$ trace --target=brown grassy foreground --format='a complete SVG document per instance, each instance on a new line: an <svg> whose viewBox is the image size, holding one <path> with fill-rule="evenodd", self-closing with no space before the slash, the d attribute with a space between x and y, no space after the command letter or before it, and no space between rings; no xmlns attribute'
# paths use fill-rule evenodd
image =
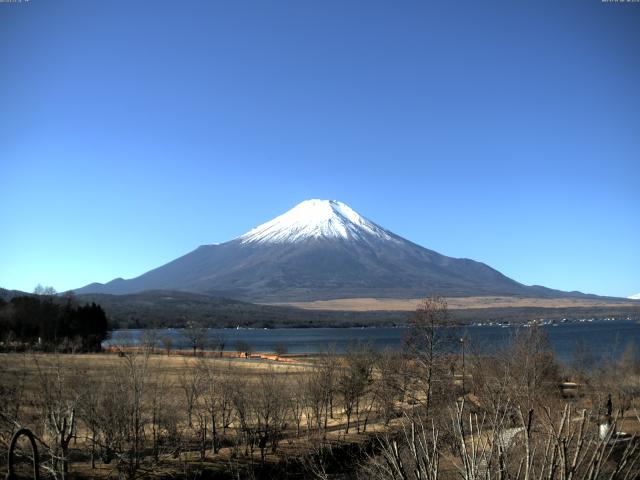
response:
<svg viewBox="0 0 640 480"><path fill-rule="evenodd" d="M558 366L541 329L525 328L506 350L476 357L470 345L464 363L461 357L446 352L449 340L438 327L447 312L427 301L423 310L418 312L405 352L374 352L359 346L340 356L329 352L288 363L262 359L175 355L134 349L117 353L67 355L16 353L0 354L0 446L3 463L10 435L21 425L30 428L39 438L42 468L51 478L319 478L410 479L416 470L425 479L559 479L637 479L640 455L636 434L640 431L640 364L632 347L619 359L590 365L587 351L570 370ZM600 423L611 424L606 437L599 438ZM621 431L627 432L623 443L612 442ZM570 388L559 388L563 379L576 382Z"/></svg>
<svg viewBox="0 0 640 480"><path fill-rule="evenodd" d="M333 376L344 360L334 355L283 362L261 358L219 357L217 353L210 355L152 353L131 349L124 353L60 355L50 354L0 354L0 380L3 396L2 447L7 448L10 432L25 424L35 432L48 454L68 457L68 475L95 478L119 476L132 478L149 475L164 477L187 476L199 471L224 478L238 472L282 470L282 465L291 465L294 470L314 469L310 457L319 445L331 448L364 444L392 418L383 419L374 404L373 393L354 392L365 387L354 378L348 394L349 412L345 413L338 405L337 390ZM46 417L57 417L58 426L64 418L76 424L66 432L57 430ZM67 452L55 451L56 439L67 434L71 437ZM58 467L53 460L48 467L50 475ZM373 367L372 356L366 360ZM141 457L132 461L130 455Z"/></svg>

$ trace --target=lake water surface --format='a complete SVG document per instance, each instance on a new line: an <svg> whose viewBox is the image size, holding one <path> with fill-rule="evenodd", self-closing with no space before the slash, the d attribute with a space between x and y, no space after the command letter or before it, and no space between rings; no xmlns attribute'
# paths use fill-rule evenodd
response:
<svg viewBox="0 0 640 480"><path fill-rule="evenodd" d="M293 328L271 329L209 329L210 335L222 335L225 340L225 351L235 351L237 342L245 342L257 352L273 352L275 345L282 345L292 354L311 354L321 352L331 346L338 352L344 352L349 345L358 342L367 343L377 349L401 349L407 329L399 326L398 328ZM576 346L580 343L589 350L594 357L618 356L630 343L640 345L640 324L634 321L622 320L597 321L588 322L562 323L542 327L547 333L551 344L559 360L565 362L571 362ZM466 335L467 351L491 351L505 346L518 329L527 327L492 325L459 327L450 332L457 337ZM104 345L135 345L139 343L144 330L116 330ZM158 338L171 337L173 348L188 348L188 343L181 329L162 329L155 331Z"/></svg>

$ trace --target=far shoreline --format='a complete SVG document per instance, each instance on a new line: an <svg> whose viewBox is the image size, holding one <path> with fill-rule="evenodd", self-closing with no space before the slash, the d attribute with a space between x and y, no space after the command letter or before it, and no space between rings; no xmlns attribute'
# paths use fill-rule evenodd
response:
<svg viewBox="0 0 640 480"><path fill-rule="evenodd" d="M612 322L622 321L627 322L640 322L640 312L639 314L616 316L578 317L548 318L539 318L528 320L515 321L507 320L465 321L452 321L446 328L477 327L520 327L543 326L554 326L566 324L582 324ZM342 324L329 322L325 325L312 322L305 324L295 323L291 325L282 324L278 325L262 326L241 325L233 326L201 325L204 329L227 331L236 331L240 330L255 331L288 330L308 330L333 329L340 330L405 329L410 327L410 322L400 323L380 321L373 324L344 323ZM108 332L121 331L168 330L185 330L187 326L129 326L125 327L110 328Z"/></svg>

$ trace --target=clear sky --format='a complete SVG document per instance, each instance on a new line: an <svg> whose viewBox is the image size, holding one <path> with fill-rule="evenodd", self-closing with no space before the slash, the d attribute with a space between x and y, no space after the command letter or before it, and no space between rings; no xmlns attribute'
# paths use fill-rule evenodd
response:
<svg viewBox="0 0 640 480"><path fill-rule="evenodd" d="M616 296L640 293L640 3L604 3L600 0L498 1L306 1L94 1L32 0L0 5L0 287L31 291L38 282L61 291L94 282L136 276L202 245L229 240L309 198L339 199L393 232L443 254L482 261L523 283Z"/></svg>

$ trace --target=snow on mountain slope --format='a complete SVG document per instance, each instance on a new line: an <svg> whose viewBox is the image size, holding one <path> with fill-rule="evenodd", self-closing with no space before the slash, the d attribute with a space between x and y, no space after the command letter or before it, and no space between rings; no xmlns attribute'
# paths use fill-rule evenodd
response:
<svg viewBox="0 0 640 480"><path fill-rule="evenodd" d="M637 294L633 295L632 295L628 297L628 299L639 300L640 300L640 293Z"/></svg>
<svg viewBox="0 0 640 480"><path fill-rule="evenodd" d="M333 238L362 240L368 237L372 237L387 240L394 240L393 236L386 230L363 217L345 204L338 201L313 199L304 201L285 213L251 230L238 239L243 243L292 243L310 239L325 238Z"/></svg>

